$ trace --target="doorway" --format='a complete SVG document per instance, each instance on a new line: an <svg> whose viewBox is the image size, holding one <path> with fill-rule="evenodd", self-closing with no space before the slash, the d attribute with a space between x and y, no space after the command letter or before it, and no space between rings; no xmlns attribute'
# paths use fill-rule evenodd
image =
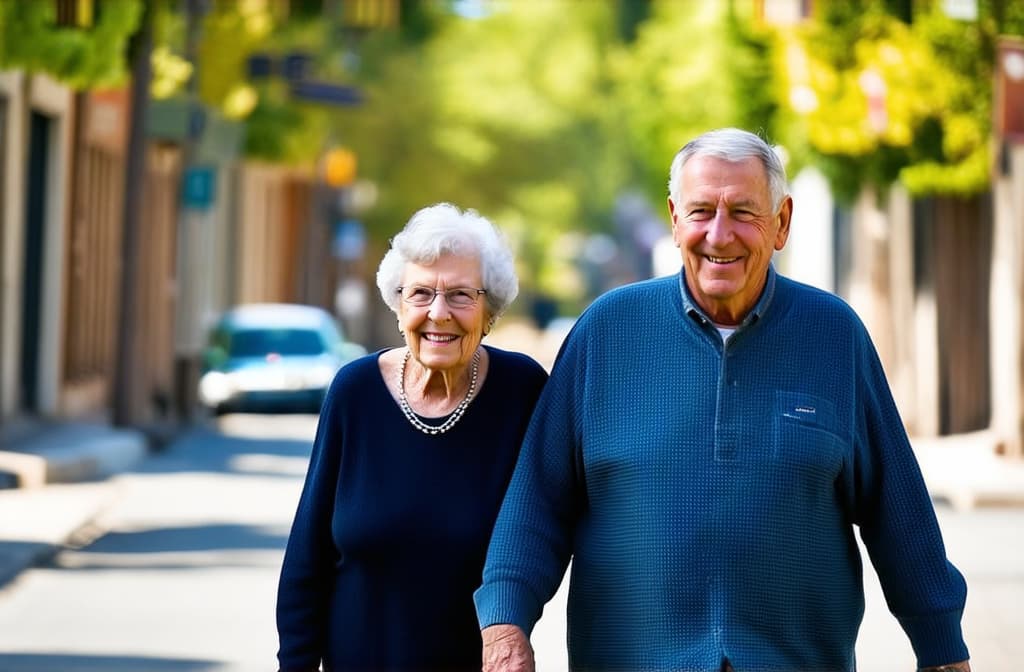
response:
<svg viewBox="0 0 1024 672"><path fill-rule="evenodd" d="M23 411L31 413L39 410L40 354L44 269L47 182L52 120L43 114L34 111L30 117L28 162L26 177L27 186L25 210L24 265L24 277L22 297L20 393L21 407Z"/></svg>
<svg viewBox="0 0 1024 672"><path fill-rule="evenodd" d="M6 183L5 170L6 162L9 149L7 141L7 118L8 102L6 97L0 95L0 221L4 220L6 211L5 192ZM5 295L0 289L0 360L2 360L5 349ZM5 278L6 236L4 230L0 226L0 279ZM6 388L5 381L0 377L0 414L1 416L5 407L4 389Z"/></svg>

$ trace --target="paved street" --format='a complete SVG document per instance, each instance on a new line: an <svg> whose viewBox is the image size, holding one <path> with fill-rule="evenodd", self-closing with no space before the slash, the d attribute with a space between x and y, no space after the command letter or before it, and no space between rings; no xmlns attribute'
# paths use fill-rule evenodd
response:
<svg viewBox="0 0 1024 672"><path fill-rule="evenodd" d="M272 669L277 644L272 609L282 549L301 483L316 420L310 416L229 416L222 421L225 434L198 430L135 470L107 482L54 489L61 497L105 502L107 508L92 533L100 536L90 543L88 528L78 549L60 553L51 564L28 571L0 592L0 672L168 671L245 672ZM950 555L968 577L970 591L965 626L976 672L1013 670L1024 657L1024 617L1018 607L1024 600L1024 508L983 508L961 512L940 504L938 509ZM868 608L857 653L861 670L869 672L904 672L914 669L913 653L895 621L887 612L870 566L867 570ZM540 672L566 670L564 588L548 606L533 638ZM49 512L33 509L23 513L38 523ZM37 500L26 498L29 509Z"/></svg>
<svg viewBox="0 0 1024 672"><path fill-rule="evenodd" d="M80 550L62 552L51 566L30 570L0 592L0 669L4 672L159 671L252 671L274 669L276 648L274 601L281 554L294 510L315 426L314 416L229 416L224 423L232 437L198 431L112 484L119 496L98 525L109 532Z"/></svg>

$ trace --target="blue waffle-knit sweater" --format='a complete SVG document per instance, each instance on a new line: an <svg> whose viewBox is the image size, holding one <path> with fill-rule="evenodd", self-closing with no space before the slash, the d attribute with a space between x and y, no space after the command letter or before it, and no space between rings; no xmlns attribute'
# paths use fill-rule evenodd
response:
<svg viewBox="0 0 1024 672"><path fill-rule="evenodd" d="M907 633L921 666L955 662L968 657L959 625L967 591L963 577L948 560L931 502L871 339L852 309L835 296L779 276L772 267L759 302L727 342L689 295L682 274L637 283L605 293L581 316L565 342L537 406L489 546L482 586L474 593L480 625L516 624L529 634L572 559L567 619L571 670L662 671L716 671L727 658L736 671L853 671L856 636L863 614L862 562L854 534L857 528L879 576L889 608Z"/></svg>

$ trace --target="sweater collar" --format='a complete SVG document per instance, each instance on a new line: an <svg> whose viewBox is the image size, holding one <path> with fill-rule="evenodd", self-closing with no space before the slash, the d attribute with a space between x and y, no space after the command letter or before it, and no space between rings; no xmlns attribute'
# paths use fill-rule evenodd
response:
<svg viewBox="0 0 1024 672"><path fill-rule="evenodd" d="M774 264L769 264L765 285L757 302L751 310L737 327L737 329L742 329L758 321L767 310L772 300L775 291L777 274L774 268ZM679 274L679 282L684 310L686 314L704 324L714 324L708 316L699 306L693 298L686 283L684 267Z"/></svg>

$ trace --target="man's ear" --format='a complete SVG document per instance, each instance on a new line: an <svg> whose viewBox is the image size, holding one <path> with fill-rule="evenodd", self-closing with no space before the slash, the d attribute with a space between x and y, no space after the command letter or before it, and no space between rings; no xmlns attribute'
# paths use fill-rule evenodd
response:
<svg viewBox="0 0 1024 672"><path fill-rule="evenodd" d="M780 208L778 216L779 220L779 225L774 245L774 249L778 251L783 249L788 239L793 208L793 201L791 196L786 196Z"/></svg>
<svg viewBox="0 0 1024 672"><path fill-rule="evenodd" d="M681 242L678 236L678 230L676 214L676 207L670 195L667 199L667 203L670 215L670 220L672 235L676 247L680 247Z"/></svg>

